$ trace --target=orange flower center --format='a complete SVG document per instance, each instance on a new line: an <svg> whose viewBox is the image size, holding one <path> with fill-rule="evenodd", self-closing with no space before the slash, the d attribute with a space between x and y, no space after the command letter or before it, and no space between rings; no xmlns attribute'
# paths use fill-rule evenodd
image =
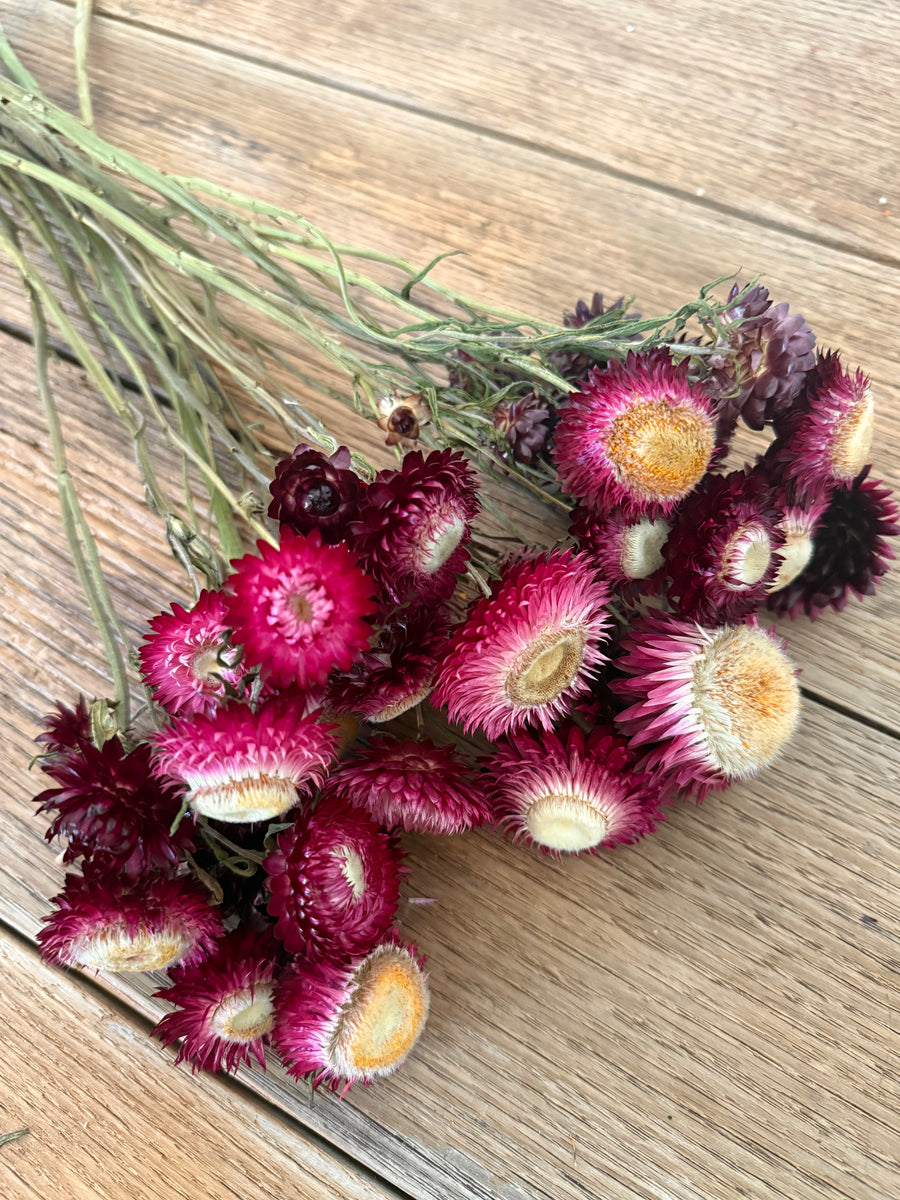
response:
<svg viewBox="0 0 900 1200"><path fill-rule="evenodd" d="M714 447L712 422L708 415L691 405L674 404L663 399L638 401L614 419L606 450L616 470L617 480L644 501L667 502L680 500L697 485L707 469Z"/></svg>

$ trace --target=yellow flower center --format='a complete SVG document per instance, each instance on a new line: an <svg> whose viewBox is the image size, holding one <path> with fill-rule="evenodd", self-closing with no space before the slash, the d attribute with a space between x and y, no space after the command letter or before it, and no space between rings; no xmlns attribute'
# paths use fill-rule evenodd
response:
<svg viewBox="0 0 900 1200"><path fill-rule="evenodd" d="M761 630L748 627L720 629L693 666L693 690L694 712L705 735L710 759L716 768L731 778L745 778L753 775L777 754L794 731L799 717L800 695L792 665L775 643Z"/></svg>
<svg viewBox="0 0 900 1200"><path fill-rule="evenodd" d="M517 707L539 707L552 702L573 683L584 660L584 651L587 638L584 629L551 629L545 630L518 655L505 680L505 693L508 700Z"/></svg>
<svg viewBox="0 0 900 1200"><path fill-rule="evenodd" d="M617 480L640 498L649 502L666 502L680 500L697 485L707 469L714 447L714 435L710 417L691 405L671 404L664 400L642 400L638 401L614 419L607 443L607 452L615 468Z"/></svg>
<svg viewBox="0 0 900 1200"><path fill-rule="evenodd" d="M354 991L339 1019L329 1045L329 1059L333 1068L347 1080L388 1074L402 1062L412 1048L424 1026L428 1010L428 993L424 976L410 955L398 947L388 945L377 948L364 962L357 972Z"/></svg>

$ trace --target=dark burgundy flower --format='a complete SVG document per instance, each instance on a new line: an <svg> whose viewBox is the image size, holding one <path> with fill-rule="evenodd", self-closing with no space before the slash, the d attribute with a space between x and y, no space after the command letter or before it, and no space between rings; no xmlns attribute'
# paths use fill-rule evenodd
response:
<svg viewBox="0 0 900 1200"><path fill-rule="evenodd" d="M829 607L839 611L845 607L852 593L861 598L873 595L894 554L885 539L900 535L900 510L889 489L881 481L869 479L870 466L866 466L851 484L836 487L823 517L814 532L812 556L804 570L787 585L769 596L768 607L774 611L795 617L802 612L814 619Z"/></svg>
<svg viewBox="0 0 900 1200"><path fill-rule="evenodd" d="M277 463L270 489L273 498L269 506L268 514L295 532L304 534L318 528L324 543L334 544L345 539L350 522L357 517L366 486L352 470L350 451L342 446L329 457L302 443L296 447L291 456Z"/></svg>
<svg viewBox="0 0 900 1200"><path fill-rule="evenodd" d="M530 465L546 445L550 432L551 407L532 392L519 398L499 403L491 414L494 426L505 438L508 445L499 452L506 462L513 460Z"/></svg>

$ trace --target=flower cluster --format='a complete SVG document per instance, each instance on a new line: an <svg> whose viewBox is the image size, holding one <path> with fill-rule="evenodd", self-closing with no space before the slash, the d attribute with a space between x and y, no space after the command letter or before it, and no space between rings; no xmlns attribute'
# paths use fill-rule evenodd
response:
<svg viewBox="0 0 900 1200"><path fill-rule="evenodd" d="M559 491L573 501L568 538L551 548L521 546L468 572L481 591L459 620L450 615L470 559L477 481L461 451L414 449L428 416L419 397L386 399L382 425L407 453L398 467L363 479L344 446L329 456L303 444L275 468L269 513L278 533L233 563L223 586L153 618L138 657L156 721L153 730L116 732L83 702L46 718L40 765L55 785L36 797L83 873L70 875L39 938L47 958L66 966L168 972L162 996L174 1005L155 1032L195 1069L234 1070L273 1049L291 1074L340 1090L388 1074L404 1060L423 1029L429 1003L422 958L396 927L404 876L401 834L455 835L486 824L549 855L601 854L654 832L671 803L753 777L781 752L799 720L800 690L782 638L759 622L760 610L812 616L873 592L891 554L886 539L900 532L896 503L869 471L873 402L867 378L822 352L802 319L755 288L733 293L725 320L706 333L708 356L656 348L604 362L573 352L556 363L574 390L553 402L515 391L513 374L486 426L507 443L499 458L554 463ZM402 718L428 701L432 734L442 718L484 743L478 761L454 745L449 726L437 741L416 734ZM731 438L740 420L772 435L753 463L728 469ZM573 329L611 318L599 295L565 319Z"/></svg>

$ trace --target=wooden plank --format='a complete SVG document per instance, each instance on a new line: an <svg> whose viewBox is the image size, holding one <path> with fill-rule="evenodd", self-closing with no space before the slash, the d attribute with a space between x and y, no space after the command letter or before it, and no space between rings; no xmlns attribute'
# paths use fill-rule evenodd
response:
<svg viewBox="0 0 900 1200"><path fill-rule="evenodd" d="M602 1197L606 1200L716 1200L732 1195L791 1200L879 1200L898 1193L898 1032L892 1023L900 907L897 793L899 742L810 703L801 732L781 762L761 779L697 808L680 806L655 839L601 858L555 864L513 849L492 834L438 841L411 837L409 894L436 900L405 911L404 927L430 957L434 1003L423 1041L398 1076L342 1102L321 1096L314 1106L277 1071L244 1081L412 1196L445 1200ZM2 393L10 450L4 456L0 495L15 498L23 521L3 548L9 633L0 647L5 705L0 816L0 917L32 937L62 874L27 798L41 785L24 770L37 717L56 698L104 680L79 595L66 571L46 484L42 438L29 416L35 397L17 363L27 365L28 350L6 346ZM129 465L108 426L97 421L72 368L59 369L66 420L78 413L92 440L76 454L72 468L83 489L106 477L117 530L100 548L122 573L138 554L148 563L131 611L133 621L165 575L162 556L129 494ZM160 1010L135 980L107 980L130 1004L151 1017Z"/></svg>
<svg viewBox="0 0 900 1200"><path fill-rule="evenodd" d="M0 1118L3 1133L25 1127L31 1133L0 1151L0 1189L7 1200L132 1200L258 1198L287 1195L301 1200L386 1200L387 1192L323 1150L292 1123L246 1095L245 1090L167 1067L166 1056L126 1014L109 1007L78 981L46 966L36 952L0 929L0 998L4 1012L3 1054L0 1058Z"/></svg>
<svg viewBox="0 0 900 1200"><path fill-rule="evenodd" d="M691 296L702 283L729 269L761 270L775 293L805 310L824 345L840 345L871 372L881 405L875 446L876 473L900 482L900 392L896 382L895 317L900 271L760 225L738 215L724 216L585 166L438 123L418 114L384 110L379 104L252 63L240 64L222 54L99 18L94 37L95 106L104 133L168 170L206 175L273 201L302 208L337 238L403 254L423 263L448 247L464 248L470 257L451 260L440 268L448 280L486 300L552 314L600 284L612 292L635 291L646 310L664 311ZM808 689L900 730L900 651L894 631L898 584L891 578L875 600L810 626L803 620L788 629ZM58 99L74 104L70 45L71 11L48 0L32 0L27 6L0 0L0 17L28 62ZM0 317L27 323L28 314L7 269L0 294Z"/></svg>
<svg viewBox="0 0 900 1200"><path fill-rule="evenodd" d="M184 0L102 0L97 10L212 46L381 101L489 130L680 194L702 204L782 224L814 238L834 240L882 261L900 256L900 117L894 99L900 87L900 60L895 52L898 14L894 7L872 0L863 3L762 0L752 6L697 4L674 7L647 0L607 0L599 5L570 0L468 0L438 6L428 0L409 0L384 12L353 0L338 0L327 9L303 0L240 0L218 7Z"/></svg>

